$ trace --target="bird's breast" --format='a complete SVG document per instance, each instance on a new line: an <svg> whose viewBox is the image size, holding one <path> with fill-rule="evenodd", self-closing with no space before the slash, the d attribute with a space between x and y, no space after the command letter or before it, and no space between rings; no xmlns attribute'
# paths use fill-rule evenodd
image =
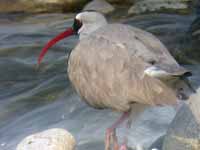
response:
<svg viewBox="0 0 200 150"><path fill-rule="evenodd" d="M128 101L127 90L129 86L130 82L130 70L128 65L129 57L126 51L122 50L120 47L116 46L115 48L111 49L102 48L101 45L96 45L96 47L90 48L87 49L88 45L83 48L78 45L72 52L69 59L68 70L68 74L70 79L76 90L79 94L86 102L95 107L104 108L112 108L116 110L123 111L128 110L130 106ZM94 44L89 46L95 46Z"/></svg>

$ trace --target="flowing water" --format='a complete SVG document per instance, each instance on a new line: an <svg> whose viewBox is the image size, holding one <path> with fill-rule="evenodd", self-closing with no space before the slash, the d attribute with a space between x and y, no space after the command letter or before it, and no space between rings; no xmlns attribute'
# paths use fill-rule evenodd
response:
<svg viewBox="0 0 200 150"><path fill-rule="evenodd" d="M33 16L0 16L0 150L14 150L19 142L25 137L31 134L50 128L64 128L71 132L75 137L77 141L77 150L104 150L103 140L105 130L121 114L107 110L96 110L88 106L82 102L70 84L67 75L67 59L71 51L78 41L78 37L75 36L61 42L52 48L46 56L43 63L39 69L36 69L37 57L44 44L51 38L72 24L74 14L62 15L64 14L45 14ZM165 133L170 122L174 118L175 112L173 108L169 107L156 108L154 107L147 110L133 125L129 135L129 146L134 147L141 144L145 147L149 147L154 141ZM198 75L200 74L198 66L188 66L189 69L193 70L195 75L192 80L197 86L200 81ZM136 23L137 26L150 29L148 22L143 21L141 24ZM118 134L122 137L124 132L123 125L119 130ZM128 24L134 24L134 20L129 20ZM164 26L155 27L157 29L162 28ZM183 24L183 28L189 24ZM173 25L177 28L177 23ZM181 21L181 17L177 16Z"/></svg>

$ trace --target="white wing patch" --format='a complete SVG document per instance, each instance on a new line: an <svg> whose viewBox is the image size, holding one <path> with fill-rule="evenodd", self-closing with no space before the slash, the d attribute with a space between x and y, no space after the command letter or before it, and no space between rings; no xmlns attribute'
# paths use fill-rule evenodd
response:
<svg viewBox="0 0 200 150"><path fill-rule="evenodd" d="M150 66L152 67L148 67L148 68L144 70L144 76L146 73L146 75L156 78L161 79L165 79L170 77L172 75L170 73L166 72L166 71L159 68L155 66Z"/></svg>

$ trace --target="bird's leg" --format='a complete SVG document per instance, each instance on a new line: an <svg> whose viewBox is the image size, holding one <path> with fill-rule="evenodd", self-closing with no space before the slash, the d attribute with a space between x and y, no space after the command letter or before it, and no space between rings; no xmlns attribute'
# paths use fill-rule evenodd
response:
<svg viewBox="0 0 200 150"><path fill-rule="evenodd" d="M132 121L132 117L129 117L126 125L126 131L123 143L120 147L119 150L127 150L128 136L129 131L131 127Z"/></svg>
<svg viewBox="0 0 200 150"><path fill-rule="evenodd" d="M131 108L132 108L130 112L129 112L130 114L128 118L128 120L126 126L126 131L123 143L120 147L119 150L128 150L127 146L128 142L128 135L130 131L131 125L134 119L136 119L144 110L148 105L133 103L135 104L132 104Z"/></svg>
<svg viewBox="0 0 200 150"><path fill-rule="evenodd" d="M118 150L119 148L118 140L116 134L116 129L115 129L112 135L113 148L114 150Z"/></svg>
<svg viewBox="0 0 200 150"><path fill-rule="evenodd" d="M106 132L105 145L105 150L110 150L111 142L112 138L113 140L113 142L115 150L118 150L118 143L116 135L116 130L115 130L119 125L125 121L125 119L129 117L130 112L124 112L120 118L110 127L108 128Z"/></svg>

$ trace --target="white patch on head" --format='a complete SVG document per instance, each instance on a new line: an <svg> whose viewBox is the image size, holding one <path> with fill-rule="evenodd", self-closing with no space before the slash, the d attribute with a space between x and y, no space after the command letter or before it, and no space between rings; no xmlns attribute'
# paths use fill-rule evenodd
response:
<svg viewBox="0 0 200 150"><path fill-rule="evenodd" d="M101 14L97 12L84 12L77 14L75 18L76 18L76 19L81 21L83 25L82 26L79 30L78 33L80 34L80 38L85 37L86 37L93 32L99 28L107 24L106 18Z"/></svg>
<svg viewBox="0 0 200 150"><path fill-rule="evenodd" d="M75 18L79 20L81 20L82 13L78 13L80 14L77 14Z"/></svg>

